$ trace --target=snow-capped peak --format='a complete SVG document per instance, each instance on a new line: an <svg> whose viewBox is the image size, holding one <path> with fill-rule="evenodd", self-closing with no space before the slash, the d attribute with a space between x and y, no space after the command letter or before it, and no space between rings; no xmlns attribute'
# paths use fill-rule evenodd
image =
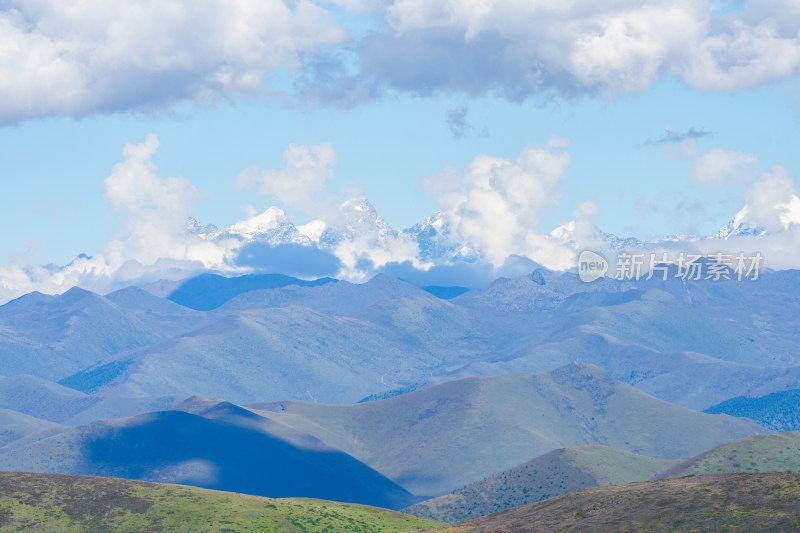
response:
<svg viewBox="0 0 800 533"><path fill-rule="evenodd" d="M750 213L751 209L746 204L734 217L728 224L722 227L713 238L724 240L736 237L747 236L759 236L765 234L766 230L749 221Z"/></svg>
<svg viewBox="0 0 800 533"><path fill-rule="evenodd" d="M284 211L274 206L260 214L234 224L223 232L224 236L250 241L266 242L272 245L289 244L311 245L310 239L298 231Z"/></svg>
<svg viewBox="0 0 800 533"><path fill-rule="evenodd" d="M373 205L365 198L347 200L341 205L338 214L330 219L326 229L321 233L320 242L325 245L334 245L343 239L349 240L365 236L381 239L392 238L398 233L391 228L387 221L379 216Z"/></svg>
<svg viewBox="0 0 800 533"><path fill-rule="evenodd" d="M190 217L187 222L187 230L189 235L194 235L204 239L212 239L220 234L220 230L212 224L205 225Z"/></svg>
<svg viewBox="0 0 800 533"><path fill-rule="evenodd" d="M767 234L768 230L755 222L754 218L753 210L750 205L745 205L733 218L730 222L721 228L712 238L717 239L725 240L737 237L744 237L761 236ZM800 224L800 197L793 195L788 201L777 204L774 208L778 215L778 219L783 230L788 230L791 225Z"/></svg>
<svg viewBox="0 0 800 533"><path fill-rule="evenodd" d="M560 242L568 242L574 240L576 224L574 220L572 220L556 228L550 232L549 236L554 239Z"/></svg>
<svg viewBox="0 0 800 533"><path fill-rule="evenodd" d="M602 246L612 251L618 251L643 247L645 243L635 238L630 237L626 238L621 238L613 234L605 233L596 226L592 225L583 228L579 228L576 221L572 220L556 228L548 234L548 238L573 249L589 246Z"/></svg>
<svg viewBox="0 0 800 533"><path fill-rule="evenodd" d="M410 228L403 230L400 234L405 234L415 241L419 248L419 259L424 262L437 263L460 261L473 262L480 259L480 254L466 243L462 242L457 242L449 232L449 226L440 212L436 212L424 221L416 224Z"/></svg>
<svg viewBox="0 0 800 533"><path fill-rule="evenodd" d="M295 228L301 233L313 241L318 242L321 236L327 227L325 220L317 219Z"/></svg>
<svg viewBox="0 0 800 533"><path fill-rule="evenodd" d="M249 237L254 235L263 233L287 226L292 226L291 222L284 211L277 207L273 206L260 214L239 222L238 222L228 228L226 232L230 234L240 235Z"/></svg>

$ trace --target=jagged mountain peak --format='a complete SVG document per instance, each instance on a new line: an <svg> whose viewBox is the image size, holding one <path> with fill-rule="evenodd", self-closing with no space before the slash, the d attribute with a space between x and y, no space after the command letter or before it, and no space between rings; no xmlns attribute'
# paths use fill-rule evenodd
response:
<svg viewBox="0 0 800 533"><path fill-rule="evenodd" d="M229 233L243 235L261 233L274 230L286 226L294 226L284 211L278 207L272 206L262 213L236 223L225 230Z"/></svg>
<svg viewBox="0 0 800 533"><path fill-rule="evenodd" d="M766 234L766 229L759 227L754 223L749 221L750 213L750 207L745 205L734 217L712 237L716 239L726 240L731 238L745 236L759 236Z"/></svg>
<svg viewBox="0 0 800 533"><path fill-rule="evenodd" d="M761 236L769 233L768 229L755 222L753 210L750 205L745 205L733 218L730 222L721 228L712 238L724 240L730 239L735 237L756 236ZM778 214L778 219L783 230L787 230L792 224L800 224L800 197L794 195L786 202L775 205L775 209Z"/></svg>
<svg viewBox="0 0 800 533"><path fill-rule="evenodd" d="M222 232L221 236L257 242L264 242L273 246L285 244L299 244L307 246L312 244L311 240L305 235L298 231L284 211L276 206L272 206L262 213L236 223Z"/></svg>
<svg viewBox="0 0 800 533"><path fill-rule="evenodd" d="M623 238L616 235L604 232L598 227L592 224L585 227L580 227L574 219L556 228L548 234L548 238L554 241L562 244L574 249L589 244L596 246L602 244L606 248L612 251L618 251L629 249L642 248L646 243L638 239L631 237Z"/></svg>

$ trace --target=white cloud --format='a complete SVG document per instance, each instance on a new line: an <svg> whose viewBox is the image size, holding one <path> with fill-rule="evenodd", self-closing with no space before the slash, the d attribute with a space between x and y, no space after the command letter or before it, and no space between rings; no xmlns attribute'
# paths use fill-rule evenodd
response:
<svg viewBox="0 0 800 533"><path fill-rule="evenodd" d="M103 252L92 257L80 256L64 267L40 266L31 257L22 257L13 265L0 267L0 300L4 301L34 290L47 293L59 293L76 285L102 293L131 283L164 278L178 279L205 269L229 269L228 260L240 244L234 240L207 241L188 232L188 219L192 204L199 200L200 194L190 181L183 177L161 176L152 159L159 147L157 135L149 134L141 144L127 144L123 149L124 160L116 165L103 183L103 193L110 206L127 216L123 226L107 243Z"/></svg>
<svg viewBox="0 0 800 533"><path fill-rule="evenodd" d="M223 263L224 255L220 249L199 239L191 239L187 232L187 222L192 204L199 199L199 192L187 179L180 177L162 177L152 159L159 146L158 138L151 133L142 144L127 144L123 152L126 159L115 166L103 184L104 195L112 207L129 215L124 226L107 244L105 252L110 268L117 268L126 261L133 260L143 264L152 264L161 259L198 261L207 266Z"/></svg>
<svg viewBox="0 0 800 533"><path fill-rule="evenodd" d="M290 208L297 208L310 215L319 204L314 197L324 190L325 186L333 177L337 155L329 141L314 145L292 145L281 155L286 167L279 170L273 169L259 170L255 165L247 169L236 178L235 186L240 189L247 189L257 194L268 196Z"/></svg>
<svg viewBox="0 0 800 533"><path fill-rule="evenodd" d="M697 183L709 187L723 187L747 182L754 178L758 173L757 159L753 154L749 154L738 151L732 151L715 148L707 152L699 155L692 161L689 171L689 177Z"/></svg>
<svg viewBox="0 0 800 533"><path fill-rule="evenodd" d="M587 93L607 96L644 91L660 79L673 76L695 89L735 91L751 89L797 76L800 71L800 11L795 0L749 0L742 12L720 14L713 0L570 0L556 3L548 0L292 0L196 0L141 0L64 2L60 0L7 0L0 2L0 106L0 125L53 115L79 117L94 113L162 109L178 103L281 92L264 86L270 74L287 72L300 90L296 95L282 95L287 100L332 101L347 106L381 95L385 87L425 94L440 90L476 95L495 91L517 101L549 89L570 96ZM348 32L335 22L342 19L361 35L365 26L376 29L351 47ZM381 15L386 22L370 26ZM337 19L342 9L351 13Z"/></svg>
<svg viewBox="0 0 800 533"><path fill-rule="evenodd" d="M397 89L425 93L440 90L481 94L495 91L520 100L539 91L554 89L568 95L598 93L605 96L646 91L652 84L666 77L675 77L691 87L702 90L744 91L796 76L800 73L800 17L795 0L749 0L743 12L722 14L712 0L618 0L603 2L592 0L549 1L545 0L446 0L435 2L424 0L396 0L386 5L385 14L389 30L371 38L362 46L361 60L366 78Z"/></svg>
<svg viewBox="0 0 800 533"><path fill-rule="evenodd" d="M761 174L758 178L750 187L747 193L747 204L749 208L749 217L754 223L770 232L776 232L788 229L792 226L800 225L800 199L798 199L795 180L790 176L787 169L780 165L773 165L768 172Z"/></svg>
<svg viewBox="0 0 800 533"><path fill-rule="evenodd" d="M456 243L464 242L473 249L480 250L489 261L498 266L511 254L526 256L543 264L552 264L563 259L551 241L539 233L538 226L541 218L561 196L558 186L570 166L570 155L562 150L567 140L554 138L546 147L529 146L514 160L484 155L478 156L464 169L449 168L423 181L423 187L437 197L442 216L450 230L450 237Z"/></svg>
<svg viewBox="0 0 800 533"><path fill-rule="evenodd" d="M320 246L334 254L343 265L338 277L354 281L363 281L375 274L377 269L389 263L400 263L408 261L416 267L421 265L419 258L419 248L416 242L407 235L395 231L384 218L380 216L370 202L364 198L354 198L344 202L335 209L328 210L324 217L324 229L318 239Z"/></svg>
<svg viewBox="0 0 800 533"><path fill-rule="evenodd" d="M0 124L51 115L83 116L90 113L158 108L182 101L262 93L264 77L281 68L292 72L302 65L301 55L346 40L346 33L334 24L330 13L308 0L287 3L280 0L140 0L67 2L59 0L6 0L0 3L0 97Z"/></svg>

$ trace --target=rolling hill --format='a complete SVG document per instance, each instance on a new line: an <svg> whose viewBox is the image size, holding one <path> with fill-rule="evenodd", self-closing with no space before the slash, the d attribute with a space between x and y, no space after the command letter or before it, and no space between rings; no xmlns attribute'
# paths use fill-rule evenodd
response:
<svg viewBox="0 0 800 533"><path fill-rule="evenodd" d="M122 351L142 347L164 338L160 328L147 323L134 313L127 311L99 295L78 288L74 288L61 295L54 296L32 293L12 301L0 307L0 375L13 375L28 374L52 380L61 379L79 370L108 358Z"/></svg>
<svg viewBox="0 0 800 533"><path fill-rule="evenodd" d="M381 275L362 285L321 279L318 283L279 277L222 278L208 275L183 284L188 296L225 301L212 312L192 309L132 287L102 297L76 288L61 296L28 295L0 308L0 375L30 374L109 401L113 398L173 398L199 394L220 397L236 402L295 400L341 403L381 397L468 377L549 371L575 361L597 364L619 379L659 398L697 411L741 395L754 396L800 388L800 362L795 356L800 339L796 296L797 273L766 273L758 283L688 284L669 282L583 284L574 274L539 271L514 279L499 279L484 291L472 291L445 301L400 280ZM98 408L69 420L77 422L159 408L165 404L147 400L126 411L124 401L112 409ZM67 412L75 408L75 399L64 399L64 406L46 405L46 410ZM23 408L27 414L45 419L44 413Z"/></svg>
<svg viewBox="0 0 800 533"><path fill-rule="evenodd" d="M575 364L537 375L521 374L460 380L382 400L352 405L327 405L296 401L254 404L247 407L270 419L317 437L331 446L344 451L386 475L417 495L438 496L520 464L554 449L591 444L601 444L657 458L678 458L691 456L726 441L765 432L763 428L750 421L719 415L706 415L663 402L615 379L605 371L592 365Z"/></svg>
<svg viewBox="0 0 800 533"><path fill-rule="evenodd" d="M74 425L106 418L118 418L141 412L167 409L179 401L175 396L152 397L130 397L118 395L108 397L86 394L37 377L21 375L9 377L0 377L0 407L60 424Z"/></svg>
<svg viewBox="0 0 800 533"><path fill-rule="evenodd" d="M696 456L682 461L658 475L659 479L678 476L744 472L800 472L800 432L786 432L735 440L723 444Z"/></svg>
<svg viewBox="0 0 800 533"><path fill-rule="evenodd" d="M586 488L648 480L677 462L677 460L658 459L635 454L604 446L594 445L554 450L525 463L448 494L410 506L403 511L414 515L453 523L472 519L513 507L543 500L562 494Z"/></svg>
<svg viewBox="0 0 800 533"><path fill-rule="evenodd" d="M18 412L5 409L0 409L0 447L2 447L19 440L42 431L58 428L58 425L48 421L35 418Z"/></svg>
<svg viewBox="0 0 800 533"><path fill-rule="evenodd" d="M383 507L402 508L419 500L388 479L350 456L324 445L314 438L283 428L248 411L232 406L232 410L207 417L178 410L149 413L123 419L93 422L87 425L46 433L42 437L18 441L0 449L0 470L102 476L184 484L272 497L309 497L374 505Z"/></svg>
<svg viewBox="0 0 800 533"><path fill-rule="evenodd" d="M348 532L375 533L400 533L434 526L438 523L389 510L353 504L305 499L274 499L182 486L109 478L22 473L0 473L0 527L4 530L22 530L36 532L61 532L110 531L136 533L144 531L251 531L265 533L282 533L286 531L317 533Z"/></svg>
<svg viewBox="0 0 800 533"><path fill-rule="evenodd" d="M790 473L770 473L766 474L726 474L689 477L588 489L563 495L544 501L513 508L485 517L435 530L442 533L533 533L590 531L615 533L691 531L796 531L800 525L800 476Z"/></svg>
<svg viewBox="0 0 800 533"><path fill-rule="evenodd" d="M124 354L106 363L94 366L60 381L63 385L91 394L135 396L200 395L222 397L238 403L264 400L303 399L331 402L353 402L378 391L397 387L403 382L438 371L463 360L466 355L456 350L438 352L433 349L442 343L435 327L425 322L426 316L409 313L417 331L426 330L431 346L426 346L425 337L363 318L327 315L307 308L289 307L246 310L221 318L218 322L173 339ZM413 307L431 309L430 317L437 319L436 309L450 304L427 295L423 300L413 299ZM445 314L454 322L461 318Z"/></svg>

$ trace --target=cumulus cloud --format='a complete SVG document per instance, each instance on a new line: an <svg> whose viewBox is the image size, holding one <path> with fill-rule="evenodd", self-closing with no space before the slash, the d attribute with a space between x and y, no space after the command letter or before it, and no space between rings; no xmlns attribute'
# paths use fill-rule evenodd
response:
<svg viewBox="0 0 800 533"><path fill-rule="evenodd" d="M422 187L436 196L440 207L442 218L449 228L449 238L456 242L464 242L472 249L481 251L490 262L499 266L510 255L522 255L546 265L558 262L560 249L554 249L555 245L537 231L541 218L560 197L559 184L566 174L570 164L570 156L563 149L568 141L564 139L552 139L546 147L529 146L514 160L484 155L476 157L465 169L447 168L442 172L423 180Z"/></svg>
<svg viewBox="0 0 800 533"><path fill-rule="evenodd" d="M692 161L689 171L689 178L700 185L710 187L721 187L744 183L754 178L758 173L757 158L752 154L715 148L698 156Z"/></svg>
<svg viewBox="0 0 800 533"><path fill-rule="evenodd" d="M342 203L337 209L328 211L324 218L325 228L319 238L319 245L334 254L342 264L339 276L352 281L363 281L370 278L380 268L389 263L407 261L416 266L420 266L418 244L407 235L396 231L380 216L370 202L364 198L355 198Z"/></svg>
<svg viewBox="0 0 800 533"><path fill-rule="evenodd" d="M780 165L773 165L768 171L760 175L752 184L747 192L747 204L751 221L770 232L775 232L788 229L792 226L800 226L800 199L797 195L796 182L789 174L788 169Z"/></svg>
<svg viewBox="0 0 800 533"><path fill-rule="evenodd" d="M292 72L301 67L303 55L347 40L346 32L334 24L331 13L308 0L299 0L290 3L279 0L241 0L234 2L219 0L127 0L111 3L100 0L65 2L54 0L6 0L0 3L0 58L0 125L50 115L83 116L91 113L160 108L184 101L213 99L241 94L255 95L264 92L264 77L279 70Z"/></svg>
<svg viewBox="0 0 800 533"><path fill-rule="evenodd" d="M268 196L287 207L299 209L310 215L319 204L316 197L333 177L337 155L329 141L314 145L292 145L281 155L285 165L283 169L270 169L260 170L255 165L247 169L236 178L235 186L240 189L247 189L257 194Z"/></svg>
<svg viewBox="0 0 800 533"><path fill-rule="evenodd" d="M191 207L200 197L198 190L188 179L182 177L162 176L152 159L159 147L159 139L152 133L141 144L127 144L123 150L124 160L114 166L102 187L104 196L110 206L126 217L123 226L107 243L103 252L92 257L81 255L66 266L39 266L32 260L24 258L12 265L0 267L0 299L6 300L34 290L49 293L62 292L76 285L100 292L116 289L131 283L164 278L178 279L206 269L231 269L227 262L240 244L233 239L211 242L188 232L188 220Z"/></svg>
<svg viewBox="0 0 800 533"><path fill-rule="evenodd" d="M196 261L208 267L223 263L224 253L219 247L189 236L187 223L192 205L199 199L199 193L187 178L160 175L152 159L160 145L156 135L150 134L142 144L127 144L123 151L125 159L116 165L103 183L104 196L113 208L128 215L125 225L108 243L105 250L106 258L111 268L117 268L126 261L132 260L144 264L151 264L161 259Z"/></svg>

